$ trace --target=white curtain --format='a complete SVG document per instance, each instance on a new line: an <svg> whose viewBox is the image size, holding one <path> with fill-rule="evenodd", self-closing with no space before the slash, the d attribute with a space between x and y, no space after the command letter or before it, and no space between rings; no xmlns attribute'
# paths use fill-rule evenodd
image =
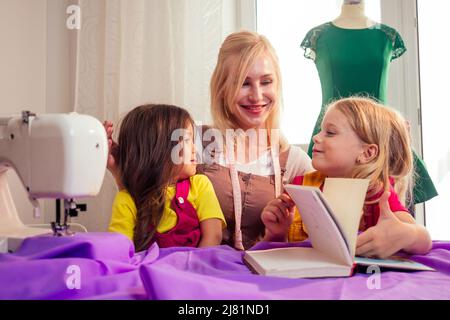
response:
<svg viewBox="0 0 450 320"><path fill-rule="evenodd" d="M197 121L206 121L210 120L209 107L209 80L216 61L219 47L225 36L234 29L235 18L228 13L235 8L234 1L216 0L80 0L82 26L78 34L75 107L76 111L94 115L101 119L105 118L116 120L125 112L138 105L146 102L169 103L179 105L188 109Z"/></svg>
<svg viewBox="0 0 450 320"><path fill-rule="evenodd" d="M144 103L164 103L178 105L187 108L195 120L204 123L210 123L209 98L209 81L216 62L218 50L225 36L236 29L236 0L79 0L74 2L80 6L82 19L81 28L78 32L75 47L75 66L74 70L75 88L74 103L76 112L93 115L102 121L108 119L116 123L128 111L134 107ZM102 190L96 198L88 200L88 213L80 215L79 222L83 223L90 231L105 231L109 222L112 203L116 189L111 175L107 172Z"/></svg>

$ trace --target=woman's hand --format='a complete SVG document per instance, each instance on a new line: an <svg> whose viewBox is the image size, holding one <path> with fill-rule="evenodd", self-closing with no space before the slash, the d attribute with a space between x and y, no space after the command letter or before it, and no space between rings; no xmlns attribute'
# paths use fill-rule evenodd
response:
<svg viewBox="0 0 450 320"><path fill-rule="evenodd" d="M377 224L359 235L357 241L356 255L381 258L386 258L401 250L421 254L428 252L431 247L431 241L425 228L416 224L414 220L410 214L406 212L399 212L393 213L390 209L388 201L390 193L385 191L379 201L380 211L380 216Z"/></svg>
<svg viewBox="0 0 450 320"><path fill-rule="evenodd" d="M268 203L266 207L264 208L262 213L261 218L266 228L265 236L264 241L287 241L287 236L289 228L292 223L294 216L294 212L295 204L291 198L285 192L277 198Z"/></svg>

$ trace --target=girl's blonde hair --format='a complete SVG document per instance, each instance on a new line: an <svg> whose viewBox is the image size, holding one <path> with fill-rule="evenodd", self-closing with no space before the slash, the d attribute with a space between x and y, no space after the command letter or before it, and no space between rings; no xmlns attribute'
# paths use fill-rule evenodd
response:
<svg viewBox="0 0 450 320"><path fill-rule="evenodd" d="M355 168L352 175L353 178L370 178L368 198L382 190L389 191L390 187L390 177L394 179L395 185L395 189L402 203L408 205L413 202L411 189L413 184L413 158L410 140L410 136L405 119L397 112L368 98L355 97L351 97L336 101L329 106L329 109L334 108L344 114L352 128L357 135L364 143L377 145L379 151L372 161L364 164L356 164Z"/></svg>
<svg viewBox="0 0 450 320"><path fill-rule="evenodd" d="M270 134L270 129L279 129L279 120L282 97L281 86L281 74L278 59L274 49L266 37L253 32L245 31L240 31L229 35L223 43L220 49L217 63L210 82L211 100L211 111L215 127L224 133L226 129L239 129L238 119L234 117L231 109L252 65L258 57L265 56L270 59L274 68L274 81L276 88L277 98L267 119L265 128ZM288 145L285 139L281 137L280 142L281 150L286 149Z"/></svg>

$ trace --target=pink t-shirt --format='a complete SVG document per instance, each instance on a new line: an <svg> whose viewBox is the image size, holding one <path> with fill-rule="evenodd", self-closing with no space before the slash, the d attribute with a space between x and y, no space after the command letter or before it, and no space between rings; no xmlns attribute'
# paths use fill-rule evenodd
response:
<svg viewBox="0 0 450 320"><path fill-rule="evenodd" d="M366 204L364 207L364 213L363 217L364 223L363 227L361 231L365 230L377 224L380 214L380 207L378 202L373 204ZM391 182L390 191L390 196L388 200L389 206L392 212L401 211L409 212L400 201L393 187L394 183L393 179L390 177L390 184ZM367 200L370 201L375 199L379 199L384 191L382 189L381 191Z"/></svg>

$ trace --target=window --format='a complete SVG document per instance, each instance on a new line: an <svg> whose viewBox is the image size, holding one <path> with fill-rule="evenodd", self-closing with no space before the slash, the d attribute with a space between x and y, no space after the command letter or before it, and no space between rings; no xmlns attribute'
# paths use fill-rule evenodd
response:
<svg viewBox="0 0 450 320"><path fill-rule="evenodd" d="M450 62L448 56L450 49L450 43L445 40L448 36L448 27L443 27L442 22L446 21L450 7L450 3L446 1L429 1L419 0L418 5L418 22L419 38L420 72L423 142L423 154L431 177L440 195L425 203L427 229L431 232L432 239L441 240L450 240L450 143L449 139L450 135L446 129L448 125L450 112L447 94L449 82L447 78L450 73Z"/></svg>
<svg viewBox="0 0 450 320"><path fill-rule="evenodd" d="M284 107L282 119L282 130L291 144L309 144L313 128L320 110L322 98L320 82L314 62L304 57L304 52L300 45L305 35L311 28L332 20L340 14L342 0L318 0L310 1L288 0L257 0L257 31L267 37L274 47L279 58L283 81L283 93ZM365 0L366 16L376 21L380 21L380 0Z"/></svg>
<svg viewBox="0 0 450 320"><path fill-rule="evenodd" d="M446 14L450 9L450 4L445 1L405 0L365 0L366 14L373 20L382 22L398 30L402 36L408 51L403 57L391 65L388 98L391 106L395 107L410 121L414 148L418 154L422 154L431 177L440 195L425 203L426 219L424 219L423 204L416 206L416 219L421 223L425 223L434 240L450 240L450 143L445 129L448 124L449 114L447 98L445 94L448 90L448 82L445 77L450 73L450 62L447 56L450 51L450 44L445 40L447 28L442 27L442 21L446 21ZM320 83L314 62L304 57L300 44L306 34L311 28L332 20L339 15L342 0L321 0L309 1L287 0L256 0L257 31L265 36L270 40L278 54L283 78L284 110L282 120L282 128L290 143L307 145L322 102ZM421 119L417 118L417 108L420 108ZM417 13L418 29L415 23ZM420 89L419 86L419 67L420 69Z"/></svg>

